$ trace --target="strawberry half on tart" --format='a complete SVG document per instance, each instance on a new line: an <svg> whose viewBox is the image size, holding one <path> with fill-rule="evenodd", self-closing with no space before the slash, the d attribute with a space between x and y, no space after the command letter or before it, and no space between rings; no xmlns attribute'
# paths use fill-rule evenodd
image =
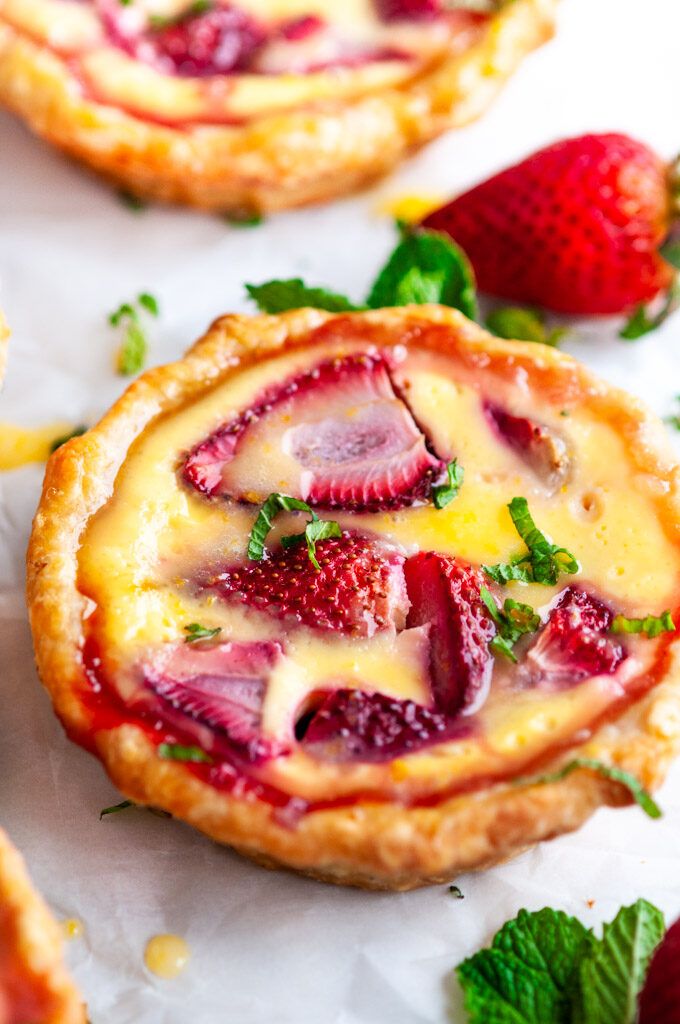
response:
<svg viewBox="0 0 680 1024"><path fill-rule="evenodd" d="M680 681L673 616L680 601L679 472L666 452L663 428L630 397L599 382L574 360L546 346L495 339L456 311L436 305L344 314L302 309L275 316L224 316L179 363L145 373L92 431L65 444L51 458L28 554L29 602L39 672L71 737L100 757L112 779L131 800L165 809L264 864L287 866L329 881L375 888L408 888L493 864L539 841L578 827L600 804L653 803L644 788L659 784L680 740Z"/></svg>
<svg viewBox="0 0 680 1024"><path fill-rule="evenodd" d="M33 889L22 859L0 828L0 1024L86 1024L85 1006L63 964L61 931L42 899Z"/></svg>
<svg viewBox="0 0 680 1024"><path fill-rule="evenodd" d="M320 0L79 0L0 0L0 102L20 115L36 133L137 196L239 214L287 208L344 194L382 175L420 144L481 114L523 58L552 34L556 0L491 0L486 4L447 3L442 0L352 0L337 4Z"/></svg>

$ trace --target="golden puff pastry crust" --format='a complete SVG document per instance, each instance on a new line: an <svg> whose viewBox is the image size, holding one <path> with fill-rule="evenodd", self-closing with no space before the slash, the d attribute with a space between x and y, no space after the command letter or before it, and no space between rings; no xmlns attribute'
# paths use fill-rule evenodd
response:
<svg viewBox="0 0 680 1024"><path fill-rule="evenodd" d="M454 36L450 44L411 66L393 59L303 74L217 76L213 83L201 78L175 78L153 71L130 57L100 46L95 30L86 24L68 35L71 19L61 8L78 6L63 0L0 0L0 102L18 114L37 134L136 196L224 212L268 212L325 200L348 193L384 175L414 149L452 127L462 126L482 113L524 57L553 34L556 0L514 0Z"/></svg>
<svg viewBox="0 0 680 1024"><path fill-rule="evenodd" d="M139 663L158 646L193 658L195 646L209 655L221 638L187 646L181 639L192 620L223 634L271 639L276 625L196 592L196 578L181 559L204 560L243 545L257 509L188 493L177 467L195 442L266 387L322 357L341 361L357 352L390 352L400 386L438 450L453 446L467 473L459 496L441 511L417 502L396 512L335 513L345 526L387 538L410 555L421 546L455 561L494 562L516 551L517 541L505 507L507 498L523 492L540 522L579 558L582 582L628 616L678 607L680 474L668 454L661 425L633 398L600 382L575 360L545 346L499 340L448 307L423 306L340 315L305 309L276 316L222 316L180 362L146 372L94 429L62 446L50 460L28 552L28 601L39 673L70 736L100 757L114 783L133 801L160 807L266 866L287 867L327 881L376 889L409 889L498 863L545 839L576 829L601 805L622 806L632 801L627 788L583 767L554 782L530 781L578 757L595 758L631 773L649 789L659 785L680 744L680 647L671 632L653 640L625 637L625 659L612 674L551 684L549 674L515 677L497 657L490 692L466 731L446 742L360 765L303 752L252 763L242 776L229 767L225 776L208 732L198 734L209 763L182 763L159 756L159 739L188 741L173 725L166 734L135 713ZM291 671L270 688L260 726L275 733L299 695L315 689L326 643L333 643L331 672L360 675L351 683L402 700L419 692L418 659L398 644L407 636L423 639L417 630L377 630L369 639L317 637L313 629L293 634ZM574 465L557 493L484 426L483 394L516 409L521 402L566 437ZM507 592L542 609L544 622L565 584L529 587ZM597 650L619 648L602 634ZM296 691L301 674L313 681ZM118 693L109 703L108 684Z"/></svg>
<svg viewBox="0 0 680 1024"><path fill-rule="evenodd" d="M33 889L22 859L4 832L0 829L0 1023L5 1024L21 1024L28 1021L44 1024L86 1024L85 1006L63 963L61 932L41 897Z"/></svg>

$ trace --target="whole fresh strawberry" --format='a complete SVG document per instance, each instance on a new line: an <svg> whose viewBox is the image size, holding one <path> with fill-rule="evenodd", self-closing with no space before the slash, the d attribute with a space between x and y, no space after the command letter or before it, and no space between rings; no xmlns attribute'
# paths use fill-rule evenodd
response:
<svg viewBox="0 0 680 1024"><path fill-rule="evenodd" d="M623 313L670 289L675 271L659 252L671 229L674 210L670 171L661 159L647 146L622 134L591 134L554 143L462 195L425 218L424 226L447 233L465 250L473 266L482 291L523 303L538 305L557 312L586 315Z"/></svg>

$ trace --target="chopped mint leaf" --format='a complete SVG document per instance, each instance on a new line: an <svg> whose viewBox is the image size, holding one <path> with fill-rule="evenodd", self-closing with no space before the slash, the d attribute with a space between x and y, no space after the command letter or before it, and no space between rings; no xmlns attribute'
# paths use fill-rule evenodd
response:
<svg viewBox="0 0 680 1024"><path fill-rule="evenodd" d="M52 453L68 441L75 437L81 436L89 429L84 425L79 425L75 427L68 433L55 439L50 446L50 452Z"/></svg>
<svg viewBox="0 0 680 1024"><path fill-rule="evenodd" d="M121 347L119 351L117 368L119 373L125 376L135 375L143 369L148 349L147 337L137 320L130 320L126 327Z"/></svg>
<svg viewBox="0 0 680 1024"><path fill-rule="evenodd" d="M524 635L535 632L541 626L541 618L530 605L520 603L510 598L506 599L502 609L497 606L495 599L486 587L481 587L480 596L488 610L497 628L497 635L490 641L489 648L495 653L503 655L513 662L518 662L513 650L514 644Z"/></svg>
<svg viewBox="0 0 680 1024"><path fill-rule="evenodd" d="M100 811L99 817L101 821L104 816L117 813L132 807L136 806L133 801L126 799L119 803L105 808Z"/></svg>
<svg viewBox="0 0 680 1024"><path fill-rule="evenodd" d="M447 479L446 483L432 485L431 492L433 503L436 509L441 509L448 505L451 501L457 497L464 480L464 468L458 464L457 459L453 459L446 467Z"/></svg>
<svg viewBox="0 0 680 1024"><path fill-rule="evenodd" d="M264 221L263 215L255 211L242 210L244 211L231 212L224 214L223 219L232 226L238 228L249 228L261 225Z"/></svg>
<svg viewBox="0 0 680 1024"><path fill-rule="evenodd" d="M156 31L160 31L164 29L180 23L188 19L210 11L214 6L213 0L194 0L176 14L170 16L156 15L152 14L149 18L149 24L152 29Z"/></svg>
<svg viewBox="0 0 680 1024"><path fill-rule="evenodd" d="M400 241L376 279L367 300L367 305L372 308L399 306L407 304L439 303L457 308L472 320L476 317L477 311L474 274L470 264L462 249L454 242L438 232L423 230L410 230L404 232Z"/></svg>
<svg viewBox="0 0 680 1024"><path fill-rule="evenodd" d="M574 574L580 571L578 560L566 549L552 544L538 528L532 518L525 497L515 497L507 506L516 529L528 549L528 554L520 553L509 562L482 567L488 576L501 585L513 580L529 583L534 582L546 585L555 585L561 573Z"/></svg>
<svg viewBox="0 0 680 1024"><path fill-rule="evenodd" d="M266 313L275 314L293 309L309 307L335 312L355 311L359 308L344 296L319 287L309 287L299 278L284 280L271 280L258 285L246 284L246 290L261 311Z"/></svg>
<svg viewBox="0 0 680 1024"><path fill-rule="evenodd" d="M159 305L157 298L151 294L145 292L138 295L138 303L154 317L158 317L160 312Z"/></svg>
<svg viewBox="0 0 680 1024"><path fill-rule="evenodd" d="M157 317L159 313L158 302L154 296L146 292L139 295L135 304L124 303L108 316L109 324L114 327L124 327L122 343L118 353L117 370L122 375L133 375L140 372L144 365L148 348L148 341L140 317L140 310Z"/></svg>
<svg viewBox="0 0 680 1024"><path fill-rule="evenodd" d="M653 639L665 632L674 632L676 628L669 610L665 610L660 616L649 615L644 618L628 618L620 614L615 617L610 628L611 633L643 634L649 639Z"/></svg>
<svg viewBox="0 0 680 1024"><path fill-rule="evenodd" d="M217 636L221 631L221 627L211 628L205 627L195 622L183 627L187 635L184 641L186 643L191 643L200 640L207 639L211 639Z"/></svg>
<svg viewBox="0 0 680 1024"><path fill-rule="evenodd" d="M460 889L457 885L452 884L448 886L448 892L457 899L461 900L464 899L464 895Z"/></svg>
<svg viewBox="0 0 680 1024"><path fill-rule="evenodd" d="M637 1019L638 1000L653 953L665 934L665 924L662 912L643 899L639 899L634 905L622 908L611 923L604 925L602 939L596 943L580 965L580 1019L588 1024L633 1024Z"/></svg>
<svg viewBox="0 0 680 1024"><path fill-rule="evenodd" d="M638 306L619 333L620 338L627 340L635 340L657 329L680 305L680 283L676 275L669 289L662 307L657 314L651 314L648 307L642 305Z"/></svg>
<svg viewBox="0 0 680 1024"><path fill-rule="evenodd" d="M509 340L522 340L556 346L558 342L568 331L564 328L555 328L550 331L546 330L544 314L539 310L521 307L502 307L492 311L486 319L486 326L492 333L501 338Z"/></svg>
<svg viewBox="0 0 680 1024"><path fill-rule="evenodd" d="M340 526L336 521L320 521L312 511L312 520L306 525L304 533L281 537L281 543L285 549L303 540L307 542L308 555L309 559L317 570L321 568L316 557L316 542L330 538L340 537L342 533Z"/></svg>
<svg viewBox="0 0 680 1024"><path fill-rule="evenodd" d="M469 1024L633 1024L637 1018L637 1003L652 954L664 935L663 914L647 901L640 899L633 905L620 910L613 922L604 925L603 938L599 939L577 919L548 907L533 913L521 909L516 918L506 923L493 938L491 945L463 961L456 969L464 994Z"/></svg>
<svg viewBox="0 0 680 1024"><path fill-rule="evenodd" d="M506 923L496 935L490 948L481 950L461 963L456 969L463 991L470 1024L567 1024L570 1020L569 1010L578 976L579 965L594 939L591 932L576 919L560 911L547 908L534 913L522 909L516 918Z"/></svg>
<svg viewBox="0 0 680 1024"><path fill-rule="evenodd" d="M273 525L273 520L280 511L302 511L308 513L311 517L305 528L304 533L282 537L282 546L287 547L306 539L309 559L318 571L320 566L316 558L316 543L324 539L341 536L341 528L337 522L320 520L315 512L307 503L289 496L274 492L266 500L260 511L251 532L248 547L248 557L253 560L261 560L264 556L264 542Z"/></svg>
<svg viewBox="0 0 680 1024"><path fill-rule="evenodd" d="M649 793L633 775L619 768L591 758L579 757L572 760L556 771L532 778L520 778L515 781L515 785L529 785L559 782L577 770L582 769L593 771L608 779L621 784L627 788L634 800L650 818L656 819L662 817L662 811Z"/></svg>
<svg viewBox="0 0 680 1024"><path fill-rule="evenodd" d="M676 430L680 431L680 412L665 418L665 422L676 429ZM677 395L675 399L677 403L680 403L680 395Z"/></svg>
<svg viewBox="0 0 680 1024"><path fill-rule="evenodd" d="M208 755L200 748L196 746L187 746L175 743L161 743L158 747L158 755L163 760L169 760L192 763L212 763L212 758Z"/></svg>
<svg viewBox="0 0 680 1024"><path fill-rule="evenodd" d="M117 194L119 201L130 210L133 212L140 212L146 209L148 205L146 201L142 199L133 193L123 189L120 189Z"/></svg>

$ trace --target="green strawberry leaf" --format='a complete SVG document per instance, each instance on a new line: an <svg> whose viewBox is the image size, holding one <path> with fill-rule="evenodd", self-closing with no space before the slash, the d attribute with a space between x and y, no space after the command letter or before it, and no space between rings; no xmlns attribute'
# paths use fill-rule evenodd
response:
<svg viewBox="0 0 680 1024"><path fill-rule="evenodd" d="M540 310L520 307L504 307L493 310L487 317L486 322L487 328L498 337L509 340L522 340L556 346L558 342L567 332L567 328L555 328L550 331L546 330L544 316Z"/></svg>
<svg viewBox="0 0 680 1024"><path fill-rule="evenodd" d="M477 314L474 273L467 258L460 247L440 233L426 230L411 230L405 233L376 279L367 298L367 305L372 308L390 307L411 304L438 303L456 308L473 320Z"/></svg>
<svg viewBox="0 0 680 1024"><path fill-rule="evenodd" d="M345 312L359 310L347 297L319 287L309 287L299 278L283 280L270 280L259 285L245 284L248 295L256 304L259 310L265 313L275 314L294 309L309 307L335 312Z"/></svg>
<svg viewBox="0 0 680 1024"><path fill-rule="evenodd" d="M637 1004L652 954L663 938L665 930L663 914L655 906L640 898L634 905L621 909L612 923L604 925L602 940L596 943L580 965L580 1000L576 1004L575 1020L588 1024L634 1024L637 1016Z"/></svg>
<svg viewBox="0 0 680 1024"><path fill-rule="evenodd" d="M625 340L635 340L657 329L680 305L680 281L676 275L668 291L663 305L659 312L655 314L649 313L649 308L643 305L638 306L619 333L620 337Z"/></svg>

